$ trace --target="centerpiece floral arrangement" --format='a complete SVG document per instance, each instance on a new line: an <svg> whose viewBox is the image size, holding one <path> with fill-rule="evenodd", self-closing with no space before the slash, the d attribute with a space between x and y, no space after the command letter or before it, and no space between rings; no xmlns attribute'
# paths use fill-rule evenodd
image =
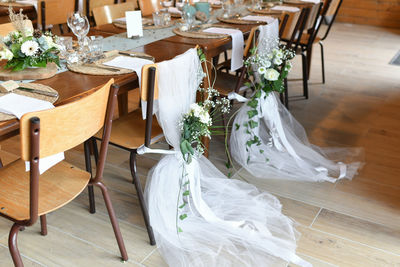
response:
<svg viewBox="0 0 400 267"><path fill-rule="evenodd" d="M11 8L9 9L10 15L10 19L16 30L1 38L0 42L2 47L0 51L0 59L8 61L4 68L14 71L19 71L31 67L46 67L48 62L55 62L59 67L59 59L58 55L59 51L59 46L56 42L57 37L50 32L43 33L39 30L33 30L25 25L28 18L20 12L21 13L15 13Z"/></svg>
<svg viewBox="0 0 400 267"><path fill-rule="evenodd" d="M200 86L198 90L200 93L203 101L191 104L189 112L184 115L179 123L181 134L180 148L185 164L190 164L193 158L201 156L204 152L205 147L202 141L203 137L211 138L211 134L224 134L224 126L213 125L213 122L216 122L217 115L221 115L230 112L230 103L229 99L219 97L219 92L213 88L213 83L210 83L210 79L208 75L208 71L205 56L202 51L203 50L198 49L198 54L201 62L204 66L206 72L201 71L202 73L202 77L207 77L208 83L212 87L204 88ZM182 229L178 225L178 220L184 220L188 216L185 210L187 206L190 195L189 186L189 181L185 169L184 165L181 181L180 195L178 198L177 209L178 207L176 226L177 224L177 233L182 232Z"/></svg>

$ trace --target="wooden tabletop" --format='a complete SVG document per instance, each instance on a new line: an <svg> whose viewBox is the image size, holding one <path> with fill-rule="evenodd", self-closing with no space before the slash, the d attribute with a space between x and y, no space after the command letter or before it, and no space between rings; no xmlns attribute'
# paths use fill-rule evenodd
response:
<svg viewBox="0 0 400 267"><path fill-rule="evenodd" d="M61 105L73 101L97 90L111 78L115 78L115 83L121 85L121 93L131 89L137 88L137 78L136 73L114 76L98 76L75 73L70 71L66 71L48 79L35 81L37 83L47 85L58 91L59 97L55 105ZM191 45L180 44L162 41L157 41L150 44L133 49L132 51L143 52L153 56L157 62L170 59L182 53L195 46ZM6 139L17 134L19 130L19 122L16 118L5 122L0 122L0 140Z"/></svg>

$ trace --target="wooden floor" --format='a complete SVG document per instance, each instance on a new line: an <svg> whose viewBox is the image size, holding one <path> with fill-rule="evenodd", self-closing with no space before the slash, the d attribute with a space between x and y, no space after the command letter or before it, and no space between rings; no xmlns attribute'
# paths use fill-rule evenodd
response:
<svg viewBox="0 0 400 267"><path fill-rule="evenodd" d="M327 183L306 183L255 179L241 169L233 178L245 177L249 181L279 197L283 205L283 212L298 222L298 230L302 233L297 253L317 266L400 266L400 89L400 67L387 64L400 48L400 31L337 23L325 44L327 83L321 85L319 47L315 46L310 85L310 100L291 101L291 112L305 127L312 142L322 146L360 146L365 148L365 167L353 181L341 181L335 184ZM119 253L100 193L96 192L98 213L92 215L87 212L88 204L86 191L70 204L48 216L49 234L45 237L40 236L38 224L20 233L18 243L26 266L165 266L156 248L149 245L143 222L128 167L128 153L111 147L105 173L106 180L120 224L130 258L129 262L123 264L119 262ZM8 233L11 223L0 218L0 266L12 266L7 246ZM226 173L222 138L212 138L210 157L219 169ZM1 143L1 156L7 163L18 156L18 138ZM148 170L157 162L158 156L139 157L138 171L144 184ZM82 150L79 146L66 154L67 160L83 168ZM290 82L290 95L301 94L301 81ZM297 58L292 78L300 77L300 62Z"/></svg>

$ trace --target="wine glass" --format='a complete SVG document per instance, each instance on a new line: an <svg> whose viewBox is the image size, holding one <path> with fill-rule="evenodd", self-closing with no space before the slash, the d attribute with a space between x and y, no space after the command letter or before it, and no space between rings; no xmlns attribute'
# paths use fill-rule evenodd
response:
<svg viewBox="0 0 400 267"><path fill-rule="evenodd" d="M84 46L84 42L85 38L89 31L90 27L89 21L88 20L86 16L79 12L73 12L68 16L67 23L69 27L77 38L78 38L79 50L82 51Z"/></svg>

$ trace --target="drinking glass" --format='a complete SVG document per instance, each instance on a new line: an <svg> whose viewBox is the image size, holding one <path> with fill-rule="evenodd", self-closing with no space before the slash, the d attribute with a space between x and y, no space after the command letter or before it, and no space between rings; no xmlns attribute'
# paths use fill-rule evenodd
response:
<svg viewBox="0 0 400 267"><path fill-rule="evenodd" d="M68 16L67 23L69 27L77 38L78 38L79 50L80 51L82 51L84 46L83 42L90 29L90 25L88 20L86 16L79 12L73 12Z"/></svg>
<svg viewBox="0 0 400 267"><path fill-rule="evenodd" d="M90 58L89 61L95 61L103 57L103 37L101 36L90 36L89 38L89 42L88 46L89 54Z"/></svg>
<svg viewBox="0 0 400 267"><path fill-rule="evenodd" d="M72 49L73 47L72 37L68 36L61 36L56 39L56 43L59 45L60 49L60 55L62 58L66 58L68 51Z"/></svg>
<svg viewBox="0 0 400 267"><path fill-rule="evenodd" d="M182 18L184 22L187 26L189 30L191 28L195 18L194 17L194 12L192 12L191 7L188 3L185 3L185 4L182 11Z"/></svg>
<svg viewBox="0 0 400 267"><path fill-rule="evenodd" d="M158 11L157 12L153 12L152 14L153 18L153 22L154 26L158 27L159 26L163 26L163 13Z"/></svg>

